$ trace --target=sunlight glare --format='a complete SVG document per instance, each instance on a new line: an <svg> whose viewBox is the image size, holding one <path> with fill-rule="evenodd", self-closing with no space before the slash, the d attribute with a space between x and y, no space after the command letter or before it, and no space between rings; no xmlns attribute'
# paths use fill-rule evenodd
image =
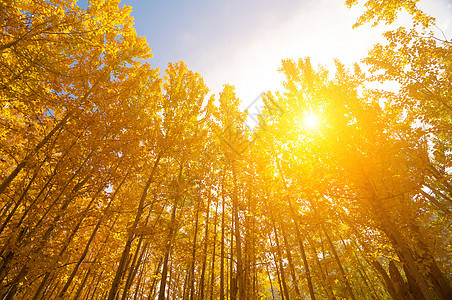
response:
<svg viewBox="0 0 452 300"><path fill-rule="evenodd" d="M312 114L309 114L305 116L303 120L304 125L309 128L313 128L317 127L318 123L318 117Z"/></svg>

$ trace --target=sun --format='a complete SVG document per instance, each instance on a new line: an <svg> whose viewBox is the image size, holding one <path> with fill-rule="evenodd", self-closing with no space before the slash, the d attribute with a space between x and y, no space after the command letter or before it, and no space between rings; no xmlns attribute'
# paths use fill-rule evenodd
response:
<svg viewBox="0 0 452 300"><path fill-rule="evenodd" d="M309 113L311 114L306 114L303 119L303 123L305 127L310 128L316 128L318 125L319 121L316 115Z"/></svg>

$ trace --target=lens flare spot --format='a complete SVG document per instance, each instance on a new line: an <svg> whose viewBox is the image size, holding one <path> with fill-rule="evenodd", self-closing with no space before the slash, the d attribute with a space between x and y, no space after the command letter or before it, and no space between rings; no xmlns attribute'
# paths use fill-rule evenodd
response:
<svg viewBox="0 0 452 300"><path fill-rule="evenodd" d="M307 127L309 128L313 128L317 127L319 122L317 116L311 114L307 114L309 115L304 116L303 120L303 124Z"/></svg>

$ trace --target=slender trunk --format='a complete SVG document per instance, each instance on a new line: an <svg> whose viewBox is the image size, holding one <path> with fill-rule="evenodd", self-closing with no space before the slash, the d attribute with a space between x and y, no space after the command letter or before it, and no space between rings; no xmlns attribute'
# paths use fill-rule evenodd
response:
<svg viewBox="0 0 452 300"><path fill-rule="evenodd" d="M47 282L45 289L43 291L41 299L46 299L47 294L50 290L54 284L55 280L56 282L57 274L53 273L51 278Z"/></svg>
<svg viewBox="0 0 452 300"><path fill-rule="evenodd" d="M85 210L80 219L71 233L65 244L55 259L50 271L47 272L41 284L35 294L33 298L33 300L35 300L39 299L40 294L46 285L46 282L49 278L51 273L58 263L60 259L65 252L70 243L77 232L78 232L79 228L85 217L87 212L92 204L95 198L94 196L92 199Z"/></svg>
<svg viewBox="0 0 452 300"><path fill-rule="evenodd" d="M217 220L218 204L217 202L216 207L214 221L214 227L213 246L212 263L211 268L211 272L210 277L211 275L210 290L210 300L213 300L214 285L215 273L215 266L216 252L216 248L217 228Z"/></svg>
<svg viewBox="0 0 452 300"><path fill-rule="evenodd" d="M413 295L411 294L409 290L408 285L404 280L399 271L392 260L391 260L389 264L389 270L391 282L392 282L395 289L396 298L399 299L413 299Z"/></svg>
<svg viewBox="0 0 452 300"><path fill-rule="evenodd" d="M235 300L237 297L237 283L233 268L234 256L234 227L235 229L234 220L234 214L232 214L231 216L231 220L230 241L230 247L229 251L230 251L229 272L229 277L228 275L229 281L229 299L231 300Z"/></svg>
<svg viewBox="0 0 452 300"><path fill-rule="evenodd" d="M144 203L149 189L153 181L162 153L160 152L157 157L155 161L150 175L146 183L141 196L137 211L134 222L131 227L129 231L128 238L125 245L116 274L109 292L108 296L108 300L114 300L115 298L123 276L123 273L126 268L126 263L134 237L135 237L134 232L141 218L141 216L144 210Z"/></svg>
<svg viewBox="0 0 452 300"><path fill-rule="evenodd" d="M301 295L298 286L298 281L296 277L295 270L291 253L292 253L290 246L287 239L286 234L284 227L285 226L281 226L281 230L282 234L287 257L288 259L289 267L295 291L298 299L301 299Z"/></svg>
<svg viewBox="0 0 452 300"><path fill-rule="evenodd" d="M266 263L266 269L270 285L272 300L275 300L274 295L275 290L274 292L274 290L272 281L270 273L268 269L268 265Z"/></svg>
<svg viewBox="0 0 452 300"><path fill-rule="evenodd" d="M295 227L298 241L301 253L304 266L306 275L306 278L308 285L311 300L315 300L315 296L313 287L311 274L309 266L307 259L306 253L302 236L301 235L299 228L298 223L295 218L293 220ZM292 206L291 203L290 206Z"/></svg>
<svg viewBox="0 0 452 300"><path fill-rule="evenodd" d="M204 287L205 275L207 263L208 238L209 220L210 207L211 201L211 197L209 197L207 205L206 219L205 224L205 230L204 245L203 258L202 267L199 285L199 291L200 295L199 299L202 300L204 299Z"/></svg>
<svg viewBox="0 0 452 300"><path fill-rule="evenodd" d="M245 282L243 274L244 268L243 270L242 253L242 248L240 232L239 207L238 202L238 191L237 178L236 173L235 166L234 163L232 167L233 175L233 181L234 185L233 190L233 201L234 225L234 229L236 245L237 268L236 273L237 286L238 290L239 300L245 300Z"/></svg>
<svg viewBox="0 0 452 300"><path fill-rule="evenodd" d="M223 174L222 183L222 203L221 230L221 237L220 242L221 240L220 253L220 300L224 300L224 293L225 289L224 284L224 252L225 230L225 206L224 185L224 179L225 173Z"/></svg>
<svg viewBox="0 0 452 300"><path fill-rule="evenodd" d="M134 254L133 256L132 263L130 266L128 275L121 299L124 300L127 298L128 291L132 285L133 281L142 261L142 259L144 255L147 250L149 244L147 241L142 251L140 253L142 243L143 241L143 235L140 235L139 241ZM146 218L145 225L146 226L147 226L151 213L149 212ZM139 259L138 257L139 254ZM125 276L125 271L124 274Z"/></svg>
<svg viewBox="0 0 452 300"><path fill-rule="evenodd" d="M404 264L408 273L407 276L412 276L412 277L420 292L426 300L432 300L434 299L425 280L423 275L417 267L413 257L411 251L406 243L387 214L383 206L377 197L373 196L370 203L379 216L383 230L386 234L393 245L397 252L399 257Z"/></svg>
<svg viewBox="0 0 452 300"><path fill-rule="evenodd" d="M169 267L169 280L167 282L167 294L166 299L171 299L175 297L170 297L171 293L171 285L173 278L173 259L171 259ZM170 254L171 256L171 253Z"/></svg>
<svg viewBox="0 0 452 300"><path fill-rule="evenodd" d="M97 281L91 296L91 299L95 297L96 293L97 290L100 282L102 278L102 276L104 272L103 270L98 277ZM88 300L89 296L89 294L87 297Z"/></svg>
<svg viewBox="0 0 452 300"><path fill-rule="evenodd" d="M54 286L52 290L51 291L48 296L46 294L47 298L48 299L52 299L53 293L54 295L55 291L56 293L59 286L59 282L57 281Z"/></svg>
<svg viewBox="0 0 452 300"><path fill-rule="evenodd" d="M67 208L70 203L73 199L73 195L86 183L88 179L88 175L83 181L75 185L70 194L65 201L60 209L60 211L53 219L50 225L44 234L41 238L39 243L28 256L38 253L44 247L58 222L61 219L62 215ZM15 256L15 250L10 250L3 261L0 267L0 278L4 278L6 275L7 267L10 262ZM43 215L38 223L34 226L35 230L31 230L26 234L20 235L17 239L15 244L16 248L21 248L22 244L22 240L26 237L24 236L30 237L35 231L39 226L44 217ZM53 202L52 206L56 203L59 197ZM26 273L20 272L18 274L26 275L28 271ZM23 271L28 267L24 266ZM46 213L50 211L48 208ZM87 161L85 160L83 164Z"/></svg>
<svg viewBox="0 0 452 300"><path fill-rule="evenodd" d="M288 194L287 197L292 219L294 223L296 231L297 237L301 252L307 280L311 300L315 300L315 297L310 270L306 255L305 249L302 236L299 228L297 214L293 206L292 201L290 194ZM287 192L289 191L280 162L281 161L277 160L277 166L282 179L283 184Z"/></svg>
<svg viewBox="0 0 452 300"><path fill-rule="evenodd" d="M141 271L140 269L140 274L138 278L134 293L134 300L137 300L139 292L141 295L141 289L140 289L142 285L142 279L144 275L145 265L146 264L142 264ZM148 242L145 246L145 249L143 249L142 253L147 252L147 246L149 245ZM141 254L140 258L140 262L143 258L143 257Z"/></svg>
<svg viewBox="0 0 452 300"><path fill-rule="evenodd" d="M10 287L7 293L2 300L11 300L15 298L20 281L28 274L29 269L25 266L20 270L20 271L13 281L10 285Z"/></svg>
<svg viewBox="0 0 452 300"><path fill-rule="evenodd" d="M26 156L16 167L5 180L4 180L0 186L0 194L2 194L10 184L28 163L34 155L38 153L41 148L48 142L53 135L65 125L73 113L71 112L67 112L63 119L59 121L56 125L41 141L30 153L26 155Z"/></svg>
<svg viewBox="0 0 452 300"><path fill-rule="evenodd" d="M356 261L359 266L358 271L368 290L372 291L373 294L375 298L379 298L373 284L372 283L367 274L366 270L361 262L361 261L352 245L347 245L341 236L342 245L343 244L345 249L349 248L354 255Z"/></svg>
<svg viewBox="0 0 452 300"><path fill-rule="evenodd" d="M73 299L74 300L78 300L79 296L80 298L81 292L82 292L86 282L91 272L92 268L92 266L90 266L85 275L82 282L77 290L77 291Z"/></svg>
<svg viewBox="0 0 452 300"><path fill-rule="evenodd" d="M94 153L94 150L92 150L79 167L64 186L60 193L56 196L54 200L46 209L44 213L35 225L34 228L38 228L45 219L47 215L51 210L58 202L59 199L63 196L65 192L67 187L69 187L70 183L78 176L82 169L89 160ZM87 182L91 178L91 174L89 174L82 180L74 185L74 186L67 197L61 208L61 212L65 210L78 192Z"/></svg>
<svg viewBox="0 0 452 300"><path fill-rule="evenodd" d="M287 300L291 300L286 298L285 297L284 290L282 284L282 282L280 274L280 269L279 271L277 260L274 253L272 253L273 257L274 265L275 263L275 268L277 276L279 288L279 295L280 295L282 300L286 299Z"/></svg>
<svg viewBox="0 0 452 300"><path fill-rule="evenodd" d="M87 300L87 297L88 299L90 293L91 293L92 288L94 287L94 283L96 279L96 276L94 275L91 280L88 284L87 287L88 287L87 291L85 288L85 296L81 299Z"/></svg>
<svg viewBox="0 0 452 300"><path fill-rule="evenodd" d="M328 233L323 224L321 224L322 229L326 237L334 257L339 268L340 273L343 280L345 282L346 288L348 292L351 299L355 300L355 297L348 280L339 257L334 245Z"/></svg>
<svg viewBox="0 0 452 300"><path fill-rule="evenodd" d="M199 205L200 199L198 199L198 202L195 214L195 220L194 237L193 241L192 254L189 277L189 291L190 295L189 300L193 300L194 296L194 277L195 269L196 255L197 235L198 230L199 214Z"/></svg>
<svg viewBox="0 0 452 300"><path fill-rule="evenodd" d="M32 157L36 155L42 147L46 145L48 141L52 138L55 133L63 128L71 117L75 114L74 111L66 111L66 114L64 116L55 126L38 144L32 151L25 156L25 157L2 183L0 186L0 194L2 194L10 184L14 180L24 167L28 164ZM101 81L103 79L103 75L102 77L98 78L88 91L86 91L80 100L82 104L86 101L93 91Z"/></svg>
<svg viewBox="0 0 452 300"><path fill-rule="evenodd" d="M53 221L40 240L39 244L35 247L29 255L28 261L26 261L21 270L18 274L13 281L12 286L15 287L23 280L30 270L30 266L29 265L34 255L40 253L49 240L52 233L62 216L61 213L54 217ZM68 198L61 208L61 211L64 212L67 208L69 204L73 199L69 196ZM87 206L86 210L88 210L94 201L97 195L101 190L100 188L92 198L91 202Z"/></svg>
<svg viewBox="0 0 452 300"><path fill-rule="evenodd" d="M272 220L275 237L275 240L277 252L277 257L278 255L277 261L279 264L281 280L283 288L284 295L286 299L290 299L287 286L286 280L283 263L282 260L282 254L279 242L279 240L276 225L274 221L275 220Z"/></svg>
<svg viewBox="0 0 452 300"><path fill-rule="evenodd" d="M420 193L432 203L440 210L443 212L446 217L450 220L452 220L452 212L448 209L446 205L445 205L439 201L433 196L432 196L421 189L420 192Z"/></svg>
<svg viewBox="0 0 452 300"><path fill-rule="evenodd" d="M78 261L71 273L64 286L57 297L62 298L71 284L81 264L85 258L89 250L91 244L100 226L101 222L101 220L99 220L90 237L85 247L84 251Z"/></svg>
<svg viewBox="0 0 452 300"><path fill-rule="evenodd" d="M190 271L186 270L186 273L183 286L182 295L182 299L185 300L187 299L188 284L189 278L189 272Z"/></svg>
<svg viewBox="0 0 452 300"><path fill-rule="evenodd" d="M317 255L317 252L315 247L313 241L309 235L307 235L308 244L310 245L312 249L312 253L314 253L314 257L318 267L318 269L321 275L322 279L322 285L325 290L327 294L329 299L336 300L333 290L331 288L330 280L325 273L326 273L323 269L322 265ZM325 257L324 254L323 257Z"/></svg>
<svg viewBox="0 0 452 300"><path fill-rule="evenodd" d="M160 269L162 265L164 260L162 256L159 261L153 276L153 278L149 291L150 299L154 299L155 298L154 296L156 291L155 286L156 288L157 278L157 277L160 271Z"/></svg>
<svg viewBox="0 0 452 300"><path fill-rule="evenodd" d="M441 300L445 300L452 299L452 288L450 283L447 279L443 274L436 263L435 258L430 254L431 252L429 248L426 243L422 240L420 231L419 226L411 223L410 227L414 234L416 241L416 245L419 250L414 253L416 259L421 261L429 267L426 270L426 274L433 288L438 296Z"/></svg>
<svg viewBox="0 0 452 300"><path fill-rule="evenodd" d="M44 186L40 191L33 201L25 210L21 217L17 225L18 229L22 224L29 212L34 206L36 204L40 197L45 191L49 185L56 174L56 168L55 170ZM47 198L52 186L51 187L45 196L45 200Z"/></svg>
<svg viewBox="0 0 452 300"><path fill-rule="evenodd" d="M245 236L245 240L244 261L243 265L244 265L244 295L245 299L252 299L252 291L250 291L250 287L252 286L251 281L251 264L253 245L253 237L252 221L252 217L251 215L253 211L251 208L250 203L251 194L251 190L249 187L248 192L248 196L246 197L247 201L247 211L244 216Z"/></svg>
<svg viewBox="0 0 452 300"><path fill-rule="evenodd" d="M353 222L347 219L344 219L348 225L352 230L359 244L363 248L364 252L362 255L368 264L375 268L375 269L382 278L387 291L393 300L401 300L403 299L399 299L396 293L394 285L388 274L382 265L375 259L371 258L371 261L368 260L365 253L371 253L371 251L367 244L364 240ZM361 252L360 248L355 241L356 249Z"/></svg>
<svg viewBox="0 0 452 300"><path fill-rule="evenodd" d="M39 299L40 295L44 290L45 292L45 288L48 288L49 283L48 282L53 273L47 271L40 285L34 295L33 300L35 300Z"/></svg>
<svg viewBox="0 0 452 300"><path fill-rule="evenodd" d="M86 245L82 254L66 282L66 283L60 292L58 296L60 298L62 298L69 287L79 268L86 256L98 230L106 215L107 214L110 207L117 194L121 188L126 179L128 175L127 173L122 180L113 194L105 210L104 214L97 223Z"/></svg>
<svg viewBox="0 0 452 300"><path fill-rule="evenodd" d="M127 299L128 292L131 287L133 283L133 281L141 265L143 258L144 255L147 250L149 244L147 241L146 243L141 251L140 252L142 241L142 236L140 236L140 240L137 246L131 266L124 290L123 292L122 299L123 300Z"/></svg>
<svg viewBox="0 0 452 300"><path fill-rule="evenodd" d="M77 143L82 134L80 134L65 151L54 168L50 176L46 182L43 188L42 187L38 194L33 201L27 208L22 215L21 219L20 220L16 226L20 227L25 218L28 214L31 209L32 209L39 199L40 197L44 192L50 184L55 176L57 175L58 169L64 158L68 155L70 151ZM48 196L48 195L44 197L44 201ZM67 183L68 185L72 180L72 179ZM78 171L74 172L78 174ZM83 166L85 162L81 165ZM52 189L49 189L49 193L50 191Z"/></svg>
<svg viewBox="0 0 452 300"><path fill-rule="evenodd" d="M165 294L166 284L168 269L168 263L170 252L171 252L173 235L174 235L177 229L176 226L176 215L178 199L178 195L177 194L173 205L171 216L171 221L169 230L168 235L166 239L165 246L165 254L163 263L162 276L160 284L158 300L165 300ZM179 193L178 190L177 193Z"/></svg>
<svg viewBox="0 0 452 300"><path fill-rule="evenodd" d="M0 236L8 223L15 213L18 207L21 205L24 198L31 186L35 180L42 166L47 159L47 157L46 157L39 166L39 167L35 172L24 190L19 198L15 201L15 205L12 210L8 215L0 228Z"/></svg>
<svg viewBox="0 0 452 300"><path fill-rule="evenodd" d="M8 201L8 203L7 201L3 207L2 207L1 211L1 215L0 219L2 219L7 215L9 210L13 204L13 201Z"/></svg>
<svg viewBox="0 0 452 300"><path fill-rule="evenodd" d="M370 263L379 273L383 279L385 283L388 292L392 299L397 300L404 300L397 296L396 290L394 286L394 283L388 275L383 266L377 261L373 259Z"/></svg>

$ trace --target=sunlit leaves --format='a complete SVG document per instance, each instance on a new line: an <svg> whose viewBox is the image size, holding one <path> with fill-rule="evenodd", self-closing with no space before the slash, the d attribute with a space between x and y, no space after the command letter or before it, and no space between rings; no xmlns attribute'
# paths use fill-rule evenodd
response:
<svg viewBox="0 0 452 300"><path fill-rule="evenodd" d="M401 1L383 0L367 0L364 5L365 11L354 25L355 28L373 20L373 26L375 26L381 22L385 22L385 24L392 24L396 19L398 14L401 10L405 10L412 15L415 22L423 25L421 26L428 27L434 23L434 19L417 8L416 4L420 1L418 0L405 0ZM358 4L359 0L345 0L346 5L350 7L354 5Z"/></svg>

